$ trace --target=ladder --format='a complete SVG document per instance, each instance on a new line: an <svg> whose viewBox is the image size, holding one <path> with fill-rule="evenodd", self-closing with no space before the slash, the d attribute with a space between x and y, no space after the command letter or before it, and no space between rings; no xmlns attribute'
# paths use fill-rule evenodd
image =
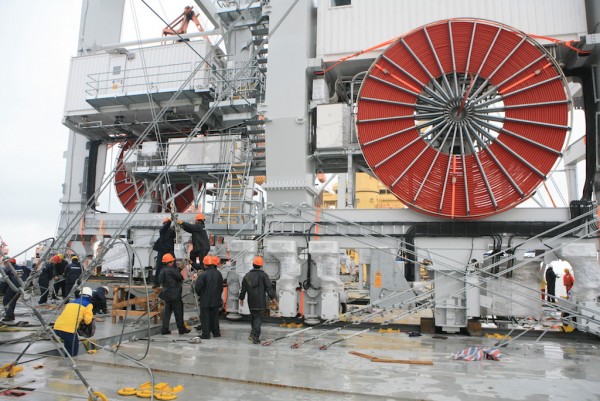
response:
<svg viewBox="0 0 600 401"><path fill-rule="evenodd" d="M214 188L215 194L213 220L213 224L224 224L228 226L235 225L243 225L249 223L252 217L251 212L252 199L254 191L254 178L250 176L250 172L252 153L248 139L243 139L238 137L234 137L227 148L227 155L224 155L228 169L220 178L218 182L218 186Z"/></svg>

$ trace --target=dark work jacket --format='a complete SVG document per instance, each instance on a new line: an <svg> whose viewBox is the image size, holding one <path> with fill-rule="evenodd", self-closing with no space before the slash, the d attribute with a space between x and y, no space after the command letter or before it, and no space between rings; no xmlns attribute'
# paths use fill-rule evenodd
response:
<svg viewBox="0 0 600 401"><path fill-rule="evenodd" d="M192 234L192 241L193 251L205 251L210 250L210 244L208 236L203 222L192 224L185 222L184 221L181 225L183 229L187 232Z"/></svg>
<svg viewBox="0 0 600 401"><path fill-rule="evenodd" d="M62 260L59 264L55 264L54 267L54 271L53 275L56 276L63 276L66 268L68 266L68 262L66 260Z"/></svg>
<svg viewBox="0 0 600 401"><path fill-rule="evenodd" d="M169 253L174 255L174 247L176 236L174 229L171 228L171 221L169 220L163 224L159 231L159 237L153 246L153 250L163 254Z"/></svg>
<svg viewBox="0 0 600 401"><path fill-rule="evenodd" d="M253 268L252 270L245 275L242 281L242 288L238 299L243 300L247 292L248 295L248 303L249 309L264 310L267 308L265 292L271 300L275 297L275 293L271 285L271 281L266 273L260 269Z"/></svg>
<svg viewBox="0 0 600 401"><path fill-rule="evenodd" d="M77 281L80 277L82 273L82 269L81 265L79 261L73 261L66 267L65 272L65 283L75 284Z"/></svg>
<svg viewBox="0 0 600 401"><path fill-rule="evenodd" d="M183 277L180 270L176 267L172 267L164 265L160 272L159 279L159 283L163 288L160 294L161 299L165 301L171 302L181 300L182 296L182 287Z"/></svg>
<svg viewBox="0 0 600 401"><path fill-rule="evenodd" d="M41 270L38 280L39 285L44 288L48 288L50 281L53 277L54 271L54 264L52 263L46 263L42 269Z"/></svg>
<svg viewBox="0 0 600 401"><path fill-rule="evenodd" d="M90 301L93 305L93 314L102 313L106 313L107 309L106 296L104 288L100 287L93 291L92 296Z"/></svg>
<svg viewBox="0 0 600 401"><path fill-rule="evenodd" d="M26 281L29 276L32 270L25 266L13 265L14 268L17 273L17 274L21 279L24 283ZM18 282L17 276L14 275L10 269L6 268L5 267L5 271L7 275L10 280L16 287L20 287L19 280Z"/></svg>
<svg viewBox="0 0 600 401"><path fill-rule="evenodd" d="M208 308L221 306L222 302L223 282L223 275L214 267L210 267L200 274L195 284L195 293L199 296L200 306L203 308Z"/></svg>
<svg viewBox="0 0 600 401"><path fill-rule="evenodd" d="M555 283L557 276L553 269L548 268L545 274L545 278L547 283L548 293L552 295L555 295Z"/></svg>

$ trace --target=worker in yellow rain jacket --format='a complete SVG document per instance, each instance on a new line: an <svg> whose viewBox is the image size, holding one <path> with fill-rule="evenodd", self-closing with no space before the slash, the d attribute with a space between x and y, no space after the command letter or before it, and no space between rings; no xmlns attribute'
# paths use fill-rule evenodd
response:
<svg viewBox="0 0 600 401"><path fill-rule="evenodd" d="M77 298L67 304L61 314L59 315L54 324L54 330L57 336L61 338L64 342L64 347L71 356L77 356L79 347L79 339L77 334L77 330L82 320L87 324L91 324L93 317L93 306L91 302L92 290L90 287L83 287L80 298Z"/></svg>

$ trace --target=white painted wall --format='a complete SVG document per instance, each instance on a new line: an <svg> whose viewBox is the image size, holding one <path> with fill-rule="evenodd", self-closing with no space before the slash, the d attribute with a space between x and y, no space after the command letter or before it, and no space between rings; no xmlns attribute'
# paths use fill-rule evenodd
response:
<svg viewBox="0 0 600 401"><path fill-rule="evenodd" d="M331 0L318 0L317 38L317 55L326 61L338 59L342 56L355 53L406 33L428 23L451 18L482 18L502 23L531 34L548 36L564 40L579 39L580 35L587 33L584 0L400 0L352 0L351 6L331 7ZM375 51L363 55L358 58L374 58L381 52Z"/></svg>

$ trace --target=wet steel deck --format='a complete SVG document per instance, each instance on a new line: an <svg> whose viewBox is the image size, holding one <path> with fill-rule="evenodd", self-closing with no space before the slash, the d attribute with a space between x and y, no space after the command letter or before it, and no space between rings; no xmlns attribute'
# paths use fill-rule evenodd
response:
<svg viewBox="0 0 600 401"><path fill-rule="evenodd" d="M450 355L468 346L493 346L499 339L451 335L439 340L429 333L413 338L402 332L380 333L373 330L337 344L326 350L318 350L322 344L356 333L357 329L336 331L293 350L292 343L310 338L326 330L317 328L276 342L269 346L254 345L248 341L249 323L222 321L222 337L195 344L188 342L197 335L197 331L184 335L158 336L158 325L151 326L151 342L139 339L147 337L148 329L113 323L109 317L99 323L94 339L105 346L95 354L87 354L83 348L76 360L77 366L91 386L114 401L138 398L117 395L117 389L124 387L136 387L151 379L148 370L115 353L114 346L124 328L123 342L118 350L152 369L155 383L166 382L173 386L181 383L185 389L178 394L178 400L313 400L317 398L322 401L345 400L522 400L530 401L553 400L600 400L600 360L598 356L600 342L598 338L555 334L536 341L536 337L522 337L501 348L502 360L469 362L453 360ZM37 341L22 359L24 370L13 379L0 379L2 388L20 385L26 394L20 400L70 400L87 399L85 388L66 362L60 357L45 354L54 349L49 341ZM368 359L350 354L351 350L383 358L422 361L432 361L433 365L425 365L372 362ZM263 339L280 337L298 330L271 324L263 324ZM25 343L1 346L0 357L1 364L12 362ZM0 332L2 342L26 335L32 331Z"/></svg>

